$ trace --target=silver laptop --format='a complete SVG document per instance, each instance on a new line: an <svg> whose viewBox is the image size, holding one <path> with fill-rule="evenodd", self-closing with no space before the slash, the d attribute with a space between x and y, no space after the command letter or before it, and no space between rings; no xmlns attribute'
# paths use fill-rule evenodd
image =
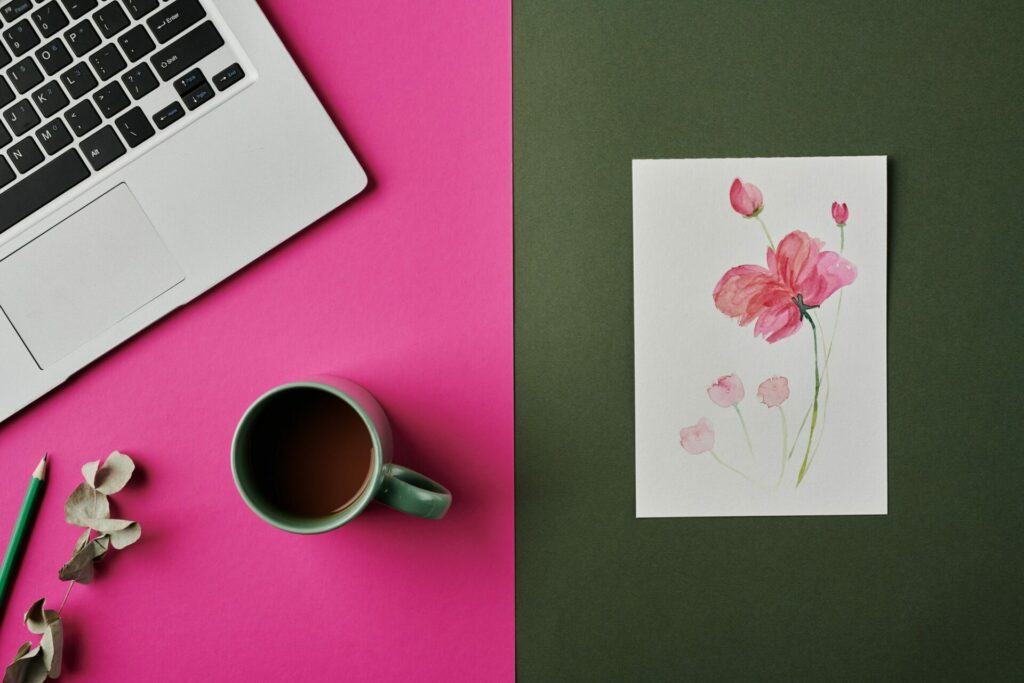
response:
<svg viewBox="0 0 1024 683"><path fill-rule="evenodd" d="M174 309L186 303L363 190L367 177L254 0L0 0L0 421L62 383L69 376Z"/></svg>

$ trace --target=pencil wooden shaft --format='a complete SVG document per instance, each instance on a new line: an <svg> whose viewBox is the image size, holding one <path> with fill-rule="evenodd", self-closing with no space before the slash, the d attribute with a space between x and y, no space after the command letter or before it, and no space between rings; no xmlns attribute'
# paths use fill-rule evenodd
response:
<svg viewBox="0 0 1024 683"><path fill-rule="evenodd" d="M4 614L7 600L24 547L40 500L43 483L39 478L32 477L27 491L0 570L0 618Z"/></svg>

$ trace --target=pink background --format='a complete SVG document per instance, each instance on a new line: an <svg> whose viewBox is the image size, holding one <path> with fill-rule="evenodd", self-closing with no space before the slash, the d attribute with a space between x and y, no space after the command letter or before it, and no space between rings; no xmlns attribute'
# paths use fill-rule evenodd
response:
<svg viewBox="0 0 1024 683"><path fill-rule="evenodd" d="M77 533L63 521L62 502L80 479L80 465L118 448L133 455L145 471L137 483L114 498L118 512L143 524L141 543L109 557L95 583L74 588L65 611L67 681L510 680L514 678L512 300L510 6L502 1L263 0L263 5L375 181L366 194L84 372L60 390L0 427L0 545L5 543L34 464L46 449L54 456L48 492L0 631L0 657L5 665L28 635L19 616L35 598L45 596L54 607L65 593L55 571L69 555ZM249 513L234 489L228 464L232 428L250 401L272 385L322 370L349 376L375 393L394 422L398 461L448 484L456 499L450 515L440 523L413 519L374 504L359 520L331 534L305 538L274 530Z"/></svg>

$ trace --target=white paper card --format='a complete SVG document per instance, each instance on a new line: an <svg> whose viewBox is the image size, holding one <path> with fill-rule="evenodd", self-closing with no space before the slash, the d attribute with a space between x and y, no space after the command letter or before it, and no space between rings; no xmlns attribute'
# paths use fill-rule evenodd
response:
<svg viewBox="0 0 1024 683"><path fill-rule="evenodd" d="M886 337L887 220L886 157L828 157L633 161L636 451L636 515L642 517L886 514L887 508Z"/></svg>

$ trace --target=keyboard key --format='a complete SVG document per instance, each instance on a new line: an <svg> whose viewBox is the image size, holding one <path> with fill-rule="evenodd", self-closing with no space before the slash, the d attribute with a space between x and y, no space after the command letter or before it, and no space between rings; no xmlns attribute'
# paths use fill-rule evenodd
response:
<svg viewBox="0 0 1024 683"><path fill-rule="evenodd" d="M84 100L74 106L65 113L64 117L74 133L80 138L95 128L101 123L101 119L95 108L89 100Z"/></svg>
<svg viewBox="0 0 1024 683"><path fill-rule="evenodd" d="M93 9L98 5L98 0L61 0L65 8L72 19L77 19Z"/></svg>
<svg viewBox="0 0 1024 683"><path fill-rule="evenodd" d="M236 83L243 78L245 74L240 65L236 63L230 66L218 73L213 77L213 81L219 91L223 91Z"/></svg>
<svg viewBox="0 0 1024 683"><path fill-rule="evenodd" d="M163 130L176 121L182 118L185 114L185 109L179 102L173 102L156 113L153 117L154 122L159 129Z"/></svg>
<svg viewBox="0 0 1024 683"><path fill-rule="evenodd" d="M30 103L27 99L20 101L4 111L3 117L15 137L19 137L27 132L41 121L39 117Z"/></svg>
<svg viewBox="0 0 1024 683"><path fill-rule="evenodd" d="M93 19L103 36L107 38L111 38L127 27L130 22L127 16L119 3L115 0L93 13Z"/></svg>
<svg viewBox="0 0 1024 683"><path fill-rule="evenodd" d="M201 106L210 100L215 96L215 92L212 86L208 83L204 81L201 85L184 97L184 101L189 110L194 110Z"/></svg>
<svg viewBox="0 0 1024 683"><path fill-rule="evenodd" d="M133 18L137 20L140 19L150 12L156 9L159 4L159 0L125 0L126 7Z"/></svg>
<svg viewBox="0 0 1024 683"><path fill-rule="evenodd" d="M59 84L55 81L51 81L32 93L32 99L35 104L44 118L49 118L57 113L68 105L69 101Z"/></svg>
<svg viewBox="0 0 1024 683"><path fill-rule="evenodd" d="M118 42L130 62L133 62L141 59L155 49L155 44L149 34L143 26L139 25L118 38Z"/></svg>
<svg viewBox="0 0 1024 683"><path fill-rule="evenodd" d="M98 83L89 66L84 62L80 62L63 73L60 78L72 98L79 99L96 87Z"/></svg>
<svg viewBox="0 0 1024 683"><path fill-rule="evenodd" d="M15 57L22 55L32 48L39 44L40 40L39 36L27 19L23 19L3 32L3 36Z"/></svg>
<svg viewBox="0 0 1024 683"><path fill-rule="evenodd" d="M119 83L113 82L99 90L93 95L93 99L100 111L106 118L110 118L122 111L131 104L126 93Z"/></svg>
<svg viewBox="0 0 1024 683"><path fill-rule="evenodd" d="M40 64L48 75L53 75L70 64L72 60L72 56L70 52L63 42L58 37L36 52L36 57Z"/></svg>
<svg viewBox="0 0 1024 683"><path fill-rule="evenodd" d="M128 71L122 76L122 80L125 86L134 99L138 100L158 87L158 82L149 65L145 63L141 63Z"/></svg>
<svg viewBox="0 0 1024 683"><path fill-rule="evenodd" d="M92 50L100 44L101 39L95 28L88 20L84 20L67 31L64 36L76 56L81 57Z"/></svg>
<svg viewBox="0 0 1024 683"><path fill-rule="evenodd" d="M6 79L0 76L0 107L5 106L15 99L15 95Z"/></svg>
<svg viewBox="0 0 1024 683"><path fill-rule="evenodd" d="M0 124L0 147L3 147L10 143L13 139L11 135L7 130L6 127Z"/></svg>
<svg viewBox="0 0 1024 683"><path fill-rule="evenodd" d="M206 81L205 77L200 69L194 69L174 80L174 86L179 95L183 96Z"/></svg>
<svg viewBox="0 0 1024 683"><path fill-rule="evenodd" d="M211 22L207 21L170 45L155 53L151 60L158 74L166 82L181 73L220 47L224 45L224 40Z"/></svg>
<svg viewBox="0 0 1024 683"><path fill-rule="evenodd" d="M111 126L109 125L102 128L81 143L80 148L94 170L98 171L124 154L126 150Z"/></svg>
<svg viewBox="0 0 1024 683"><path fill-rule="evenodd" d="M206 12L197 0L176 0L162 10L150 17L147 21L148 26L161 44L166 43L205 17Z"/></svg>
<svg viewBox="0 0 1024 683"><path fill-rule="evenodd" d="M40 32L44 38L51 36L60 30L68 26L69 20L67 16L60 7L57 0L51 0L50 2L36 10L32 15L34 21Z"/></svg>
<svg viewBox="0 0 1024 683"><path fill-rule="evenodd" d="M109 80L126 68L127 64L115 45L108 44L90 55L89 59L101 81Z"/></svg>
<svg viewBox="0 0 1024 683"><path fill-rule="evenodd" d="M116 125L122 136L130 147L134 148L153 136L155 132L152 126L143 112L139 107L135 107L120 117L116 121Z"/></svg>
<svg viewBox="0 0 1024 683"><path fill-rule="evenodd" d="M51 121L36 130L35 134L40 143L47 154L53 155L68 145L72 143L72 136L63 121L59 118Z"/></svg>
<svg viewBox="0 0 1024 683"><path fill-rule="evenodd" d="M0 188L5 186L15 179L15 173L5 158L0 157Z"/></svg>
<svg viewBox="0 0 1024 683"><path fill-rule="evenodd" d="M26 58L8 69L7 74L11 83L20 94L24 94L43 81L43 76L34 62L31 58Z"/></svg>
<svg viewBox="0 0 1024 683"><path fill-rule="evenodd" d="M11 22L31 10L32 6L31 0L13 0L0 8L0 13L6 21Z"/></svg>
<svg viewBox="0 0 1024 683"><path fill-rule="evenodd" d="M8 64L13 60L9 53L4 46L0 42L0 67L6 66Z"/></svg>
<svg viewBox="0 0 1024 683"><path fill-rule="evenodd" d="M26 173L38 165L43 162L43 155L35 141L32 137L26 137L11 147L8 151L8 155L16 169L22 174Z"/></svg>
<svg viewBox="0 0 1024 683"><path fill-rule="evenodd" d="M0 193L0 232L5 231L20 221L46 205L88 177L90 173L76 150L71 149L41 167L34 173Z"/></svg>

